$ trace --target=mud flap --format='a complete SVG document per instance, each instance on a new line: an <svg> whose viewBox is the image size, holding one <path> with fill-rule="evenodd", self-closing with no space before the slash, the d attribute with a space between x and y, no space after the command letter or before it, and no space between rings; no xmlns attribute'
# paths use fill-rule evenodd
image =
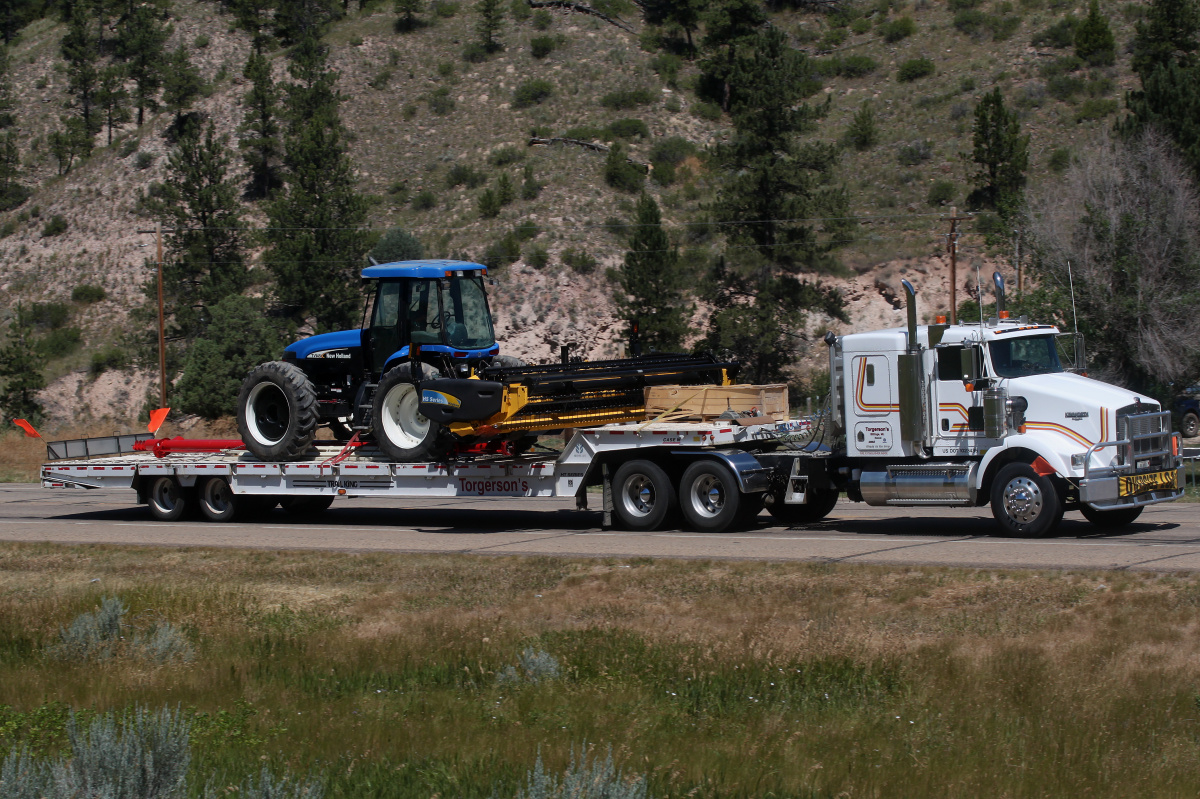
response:
<svg viewBox="0 0 1200 799"><path fill-rule="evenodd" d="M602 467L603 503L602 529L607 530L612 529L613 500L612 493L612 477L607 462Z"/></svg>

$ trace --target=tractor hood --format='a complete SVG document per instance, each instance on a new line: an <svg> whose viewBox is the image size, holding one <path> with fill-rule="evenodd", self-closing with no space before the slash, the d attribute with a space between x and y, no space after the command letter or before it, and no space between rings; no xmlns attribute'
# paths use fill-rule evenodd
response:
<svg viewBox="0 0 1200 799"><path fill-rule="evenodd" d="M362 347L362 330L356 330L331 332L309 337L293 343L286 348L286 353L291 354L298 359L317 359L329 357L339 357L333 353Z"/></svg>

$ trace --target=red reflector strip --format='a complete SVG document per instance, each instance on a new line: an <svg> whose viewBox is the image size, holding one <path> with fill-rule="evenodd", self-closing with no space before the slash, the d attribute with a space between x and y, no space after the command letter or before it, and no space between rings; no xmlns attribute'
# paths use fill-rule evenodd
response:
<svg viewBox="0 0 1200 799"><path fill-rule="evenodd" d="M369 465L365 467L368 469L377 469L381 468L377 465Z"/></svg>
<svg viewBox="0 0 1200 799"><path fill-rule="evenodd" d="M732 428L727 428L719 430L719 433L727 433L732 432Z"/></svg>
<svg viewBox="0 0 1200 799"><path fill-rule="evenodd" d="M544 464L536 464L531 467L534 469L544 469L546 465Z"/></svg>
<svg viewBox="0 0 1200 799"><path fill-rule="evenodd" d="M424 469L427 467L423 465L415 465L411 468L418 469Z"/></svg>
<svg viewBox="0 0 1200 799"><path fill-rule="evenodd" d="M615 436L624 435L624 431L609 431L611 435Z"/></svg>

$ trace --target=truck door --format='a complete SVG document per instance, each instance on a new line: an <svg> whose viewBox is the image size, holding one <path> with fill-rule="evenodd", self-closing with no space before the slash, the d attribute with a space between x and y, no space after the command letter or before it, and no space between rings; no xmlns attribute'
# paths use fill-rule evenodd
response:
<svg viewBox="0 0 1200 799"><path fill-rule="evenodd" d="M849 447L863 454L887 454L899 442L899 405L888 357L884 355L854 356L851 365L853 384L851 404L853 411L854 424L848 432Z"/></svg>
<svg viewBox="0 0 1200 799"><path fill-rule="evenodd" d="M952 345L938 347L935 389L937 408L935 416L935 454L977 454L979 445L978 441L983 435L981 402L976 400L978 392L968 392L962 379L962 346Z"/></svg>

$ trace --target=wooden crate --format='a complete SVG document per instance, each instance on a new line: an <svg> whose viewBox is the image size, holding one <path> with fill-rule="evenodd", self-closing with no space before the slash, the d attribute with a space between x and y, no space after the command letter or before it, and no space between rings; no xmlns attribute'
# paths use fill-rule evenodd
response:
<svg viewBox="0 0 1200 799"><path fill-rule="evenodd" d="M745 414L757 413L776 421L786 420L789 411L787 386L783 384L766 385L688 386L671 385L645 388L646 420L679 421L705 421L714 419L729 410Z"/></svg>

